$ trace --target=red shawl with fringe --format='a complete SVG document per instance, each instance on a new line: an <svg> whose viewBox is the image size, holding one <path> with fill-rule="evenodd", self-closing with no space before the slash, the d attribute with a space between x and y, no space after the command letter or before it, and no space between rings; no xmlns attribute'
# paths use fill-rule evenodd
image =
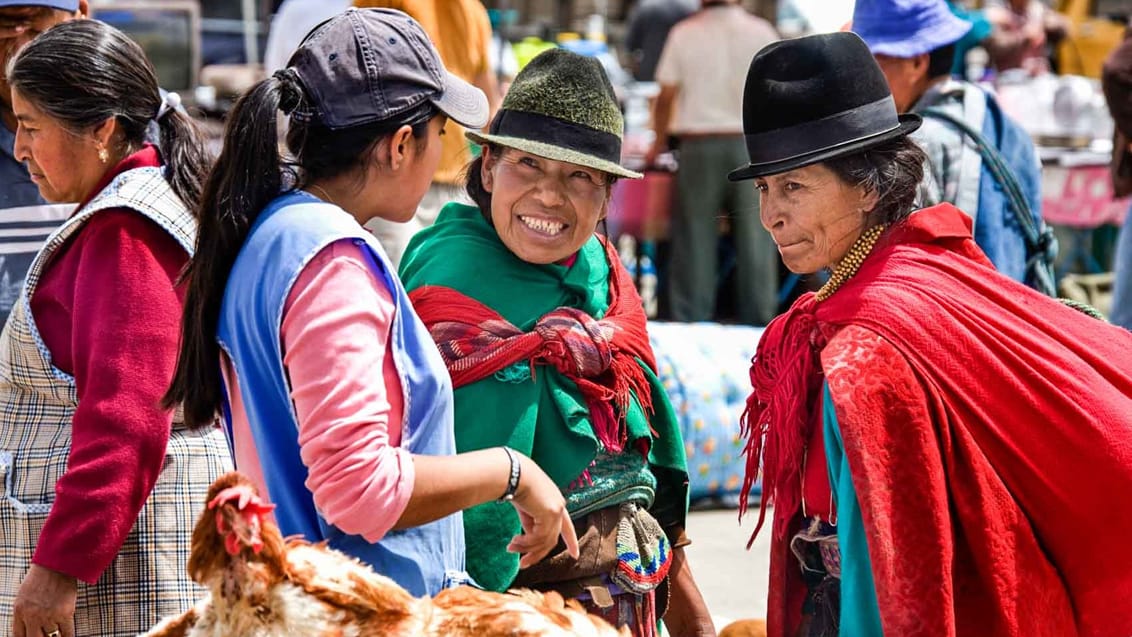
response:
<svg viewBox="0 0 1132 637"><path fill-rule="evenodd" d="M771 637L791 636L797 629L804 588L787 544L798 524L802 458L823 380L820 353L839 330L851 325L879 335L903 359L904 379L889 365L855 372L891 379L882 405L843 404L852 393L832 394L863 517L882 622L887 635L1132 635L1132 460L1132 333L1096 320L995 273L971 237L970 218L951 205L920 210L884 236L856 275L822 304L808 294L766 329L751 369L753 390L744 419L748 456L747 488L762 463L765 505L774 504L772 568L768 617ZM885 405L913 404L897 422ZM939 458L939 466L925 465L925 458Z"/></svg>
<svg viewBox="0 0 1132 637"><path fill-rule="evenodd" d="M541 317L530 332L524 332L489 307L453 289L441 286L422 286L409 293L411 301L439 348L456 388L476 382L521 361L529 361L533 376L537 364L549 364L576 383L589 408L595 435L611 453L621 453L628 438L624 420L634 393L646 414L653 412L650 386L637 359L655 371L656 365L647 332L647 318L634 285L626 269L614 267L611 272L609 309L600 321L577 309L566 307L558 308ZM602 240L610 263L617 263L620 257L608 241Z"/></svg>

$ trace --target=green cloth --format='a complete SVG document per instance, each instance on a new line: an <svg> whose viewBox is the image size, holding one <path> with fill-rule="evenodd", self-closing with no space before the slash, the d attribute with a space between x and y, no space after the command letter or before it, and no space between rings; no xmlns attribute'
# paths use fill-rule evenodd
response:
<svg viewBox="0 0 1132 637"><path fill-rule="evenodd" d="M504 245L476 207L452 203L443 208L435 224L414 236L402 259L400 275L407 292L426 285L446 286L482 303L522 330L530 330L541 316L559 307L573 307L600 319L608 309L610 270L604 248L595 236L585 243L572 266L530 264L519 259ZM455 390L455 432L458 452L507 445L529 455L563 491L586 470L600 449L590 424L587 406L575 383L550 366L538 366L533 376L510 369ZM645 368L656 414L649 420L635 398L627 415L628 439L651 438L650 425L660 435L652 441L649 461L658 481L656 500L651 511L664 527L683 523L687 507L687 478L685 454L676 415L660 382L651 370ZM518 571L518 555L507 552L506 545L522 528L511 504L490 502L464 512L468 571L480 586L502 592L512 583Z"/></svg>
<svg viewBox="0 0 1132 637"><path fill-rule="evenodd" d="M829 386L826 382L823 389L823 434L831 487L837 511L837 531L841 560L840 605L839 634L857 637L883 637L883 631L869 554L866 534L859 502L854 486Z"/></svg>

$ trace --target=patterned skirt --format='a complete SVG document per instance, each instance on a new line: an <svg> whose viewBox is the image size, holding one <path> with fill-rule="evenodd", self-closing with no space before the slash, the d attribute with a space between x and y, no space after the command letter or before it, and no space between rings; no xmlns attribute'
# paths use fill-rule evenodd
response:
<svg viewBox="0 0 1132 637"><path fill-rule="evenodd" d="M617 628L628 627L633 637L656 637L658 621L656 615L656 590L643 594L636 594L624 591L614 583L609 582L606 587L612 599L613 604L603 607L596 602L591 594L584 594L576 598L583 606L587 612L602 618Z"/></svg>
<svg viewBox="0 0 1132 637"><path fill-rule="evenodd" d="M791 539L790 548L801 567L803 580L808 588L802 611L803 618L798 637L837 637L840 633L840 585L841 566L836 527L818 517L812 517L803 521L802 529Z"/></svg>

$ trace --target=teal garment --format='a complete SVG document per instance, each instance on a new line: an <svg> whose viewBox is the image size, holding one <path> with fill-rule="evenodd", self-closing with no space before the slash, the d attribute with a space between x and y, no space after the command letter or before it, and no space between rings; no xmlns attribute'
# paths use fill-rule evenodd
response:
<svg viewBox="0 0 1132 637"><path fill-rule="evenodd" d="M853 484L848 460L845 455L839 426L828 384L824 383L823 392L823 431L830 482L836 508L836 526L841 557L841 580L840 635L855 637L882 637L883 633L868 549L866 535L858 499Z"/></svg>
<svg viewBox="0 0 1132 637"><path fill-rule="evenodd" d="M966 80L966 70L965 66L967 53L973 48L980 45L982 41L991 35L993 27L982 10L968 10L955 0L948 0L948 4L953 14L968 22L972 23L972 28L955 44L955 55L951 74Z"/></svg>

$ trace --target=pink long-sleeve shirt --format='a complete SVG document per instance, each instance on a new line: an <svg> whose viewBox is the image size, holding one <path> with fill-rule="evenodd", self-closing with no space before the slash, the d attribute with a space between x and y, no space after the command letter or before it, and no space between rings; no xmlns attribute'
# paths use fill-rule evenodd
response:
<svg viewBox="0 0 1132 637"><path fill-rule="evenodd" d="M401 447L404 406L402 387L389 344L395 308L391 291L371 270L359 246L345 239L324 248L303 270L291 290L284 309L281 339L292 398L298 419L301 458L308 470L306 485L324 518L346 533L360 535L370 542L379 541L394 525L406 508L414 485L414 464L410 453ZM256 483L262 493L268 493L233 366L226 358L223 367L229 390L236 466Z"/></svg>

